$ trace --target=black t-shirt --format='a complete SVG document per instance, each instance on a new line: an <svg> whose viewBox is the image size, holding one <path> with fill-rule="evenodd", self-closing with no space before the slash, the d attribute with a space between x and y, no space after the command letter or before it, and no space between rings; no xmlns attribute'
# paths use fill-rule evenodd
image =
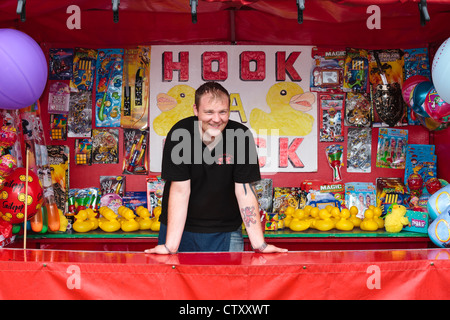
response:
<svg viewBox="0 0 450 320"><path fill-rule="evenodd" d="M171 129L166 138L163 151L162 170L162 178L166 181L163 195L162 210L160 221L167 225L167 208L171 181L180 181L191 180L191 189L185 231L205 233L234 231L241 225L242 221L235 193L234 183L250 183L261 179L254 138L248 128L237 122L230 120L222 133L222 140L211 150L201 141L197 117L190 117L180 121Z"/></svg>

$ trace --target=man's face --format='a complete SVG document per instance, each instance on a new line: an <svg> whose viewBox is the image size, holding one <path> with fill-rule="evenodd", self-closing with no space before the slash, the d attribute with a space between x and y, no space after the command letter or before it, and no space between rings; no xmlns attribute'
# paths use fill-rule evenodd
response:
<svg viewBox="0 0 450 320"><path fill-rule="evenodd" d="M208 93L201 97L199 105L194 105L194 114L198 117L200 124L201 133L203 138L207 140L212 140L222 132L225 128L228 122L230 110L229 101L228 97L226 95L214 96Z"/></svg>

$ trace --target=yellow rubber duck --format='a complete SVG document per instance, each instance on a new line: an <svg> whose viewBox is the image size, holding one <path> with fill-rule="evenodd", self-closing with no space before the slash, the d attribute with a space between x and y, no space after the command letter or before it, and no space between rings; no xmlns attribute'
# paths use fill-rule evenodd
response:
<svg viewBox="0 0 450 320"><path fill-rule="evenodd" d="M76 232L83 233L87 232L91 230L92 226L91 222L88 220L88 214L86 210L80 210L77 215L75 215L76 220L73 225L73 228Z"/></svg>
<svg viewBox="0 0 450 320"><path fill-rule="evenodd" d="M364 218L360 225L360 229L366 231L375 231L378 229L378 225L374 220L374 214L373 210L367 208L364 214Z"/></svg>
<svg viewBox="0 0 450 320"><path fill-rule="evenodd" d="M142 206L140 206L136 208L136 213L139 217L135 219L139 224L140 228L140 230L147 230L151 229L152 221L150 218L151 215L148 209Z"/></svg>
<svg viewBox="0 0 450 320"><path fill-rule="evenodd" d="M330 212L331 216L330 218L335 224L341 220L341 213L338 207L330 206L330 205L325 208Z"/></svg>
<svg viewBox="0 0 450 320"><path fill-rule="evenodd" d="M311 224L310 226L311 228L315 228L315 222L319 220L320 219L319 214L320 209L317 207L311 207L310 212L310 217L307 219L309 220Z"/></svg>
<svg viewBox="0 0 450 320"><path fill-rule="evenodd" d="M289 228L294 231L302 231L306 230L310 227L311 223L311 221L304 219L306 218L304 209L296 209L294 214L292 220L290 221Z"/></svg>
<svg viewBox="0 0 450 320"><path fill-rule="evenodd" d="M124 206L122 206L118 208L118 212L121 217L123 218L121 221L121 229L125 232L130 232L134 231L139 230L140 226L138 222L135 219L135 213L131 209Z"/></svg>
<svg viewBox="0 0 450 320"><path fill-rule="evenodd" d="M393 205L391 213L387 214L385 217L385 229L387 232L394 233L400 232L403 228L403 226L408 225L409 221L407 217L405 217L406 211L406 207L405 207L401 205Z"/></svg>
<svg viewBox="0 0 450 320"><path fill-rule="evenodd" d="M336 229L344 231L349 231L353 230L354 226L354 224L349 220L350 216L350 211L347 209L345 208L341 210L340 215L340 220L335 224Z"/></svg>
<svg viewBox="0 0 450 320"><path fill-rule="evenodd" d="M328 231L334 228L335 227L335 223L331 220L331 214L328 210L324 209L320 209L319 212L319 218L321 219L314 221L314 225L317 230L324 231Z"/></svg>
<svg viewBox="0 0 450 320"><path fill-rule="evenodd" d="M105 206L105 207L100 207L99 212L102 216L99 220L99 228L106 232L114 232L120 229L121 228L121 224L120 223L117 219L118 215L114 213L114 211L109 208Z"/></svg>
<svg viewBox="0 0 450 320"><path fill-rule="evenodd" d="M349 219L355 227L360 227L360 225L362 221L363 220L358 217L357 218L358 210L355 206L352 206L350 210L345 208L344 210L348 211L350 215L350 217Z"/></svg>
<svg viewBox="0 0 450 320"><path fill-rule="evenodd" d="M381 217L382 213L382 211L380 207L374 207L373 211L374 213L374 220L378 225L379 228L384 228L384 221Z"/></svg>
<svg viewBox="0 0 450 320"><path fill-rule="evenodd" d="M99 222L97 218L97 213L91 208L87 208L89 209L86 209L88 216L88 220L91 222L92 226L91 230L96 230L98 228L99 224Z"/></svg>
<svg viewBox="0 0 450 320"><path fill-rule="evenodd" d="M270 129L278 129L279 136L305 136L311 133L314 122L314 117L304 112L311 111L316 98L314 94L310 92L304 93L303 89L296 83L292 82L280 82L273 85L268 91L266 98L266 103L270 109L269 113L257 108L253 109L250 114L250 125L258 134L261 129L264 134L271 134Z"/></svg>
<svg viewBox="0 0 450 320"><path fill-rule="evenodd" d="M63 214L62 210L58 209L60 222L60 226L59 231L61 232L65 232L67 229L68 224L68 220L64 214Z"/></svg>
<svg viewBox="0 0 450 320"><path fill-rule="evenodd" d="M159 217L161 213L162 209L160 206L158 206L153 209L153 213L154 217L150 220L152 220L151 230L154 231L158 232L160 229L160 224Z"/></svg>
<svg viewBox="0 0 450 320"><path fill-rule="evenodd" d="M161 136L166 136L172 126L180 120L194 115L193 108L195 97L195 89L187 85L176 85L170 89L167 93L159 93L157 96L157 107L163 112L153 120L153 126L155 133Z"/></svg>

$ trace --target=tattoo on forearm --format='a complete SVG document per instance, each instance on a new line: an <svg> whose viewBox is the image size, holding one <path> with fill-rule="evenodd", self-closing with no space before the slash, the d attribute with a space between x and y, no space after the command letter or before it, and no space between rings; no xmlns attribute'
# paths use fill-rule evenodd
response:
<svg viewBox="0 0 450 320"><path fill-rule="evenodd" d="M257 199L256 191L254 187L255 186L253 186L250 184L248 184L248 186L252 192L256 199ZM244 194L247 195L247 183L244 183L243 186L244 190Z"/></svg>
<svg viewBox="0 0 450 320"><path fill-rule="evenodd" d="M250 227L251 224L255 224L256 222L256 212L254 207L253 206L249 207L241 208L242 215L243 221L245 225L247 228Z"/></svg>

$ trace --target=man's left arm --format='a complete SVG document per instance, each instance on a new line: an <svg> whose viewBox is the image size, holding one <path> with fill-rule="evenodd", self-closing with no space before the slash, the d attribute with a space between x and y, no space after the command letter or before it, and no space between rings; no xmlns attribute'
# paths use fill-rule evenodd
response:
<svg viewBox="0 0 450 320"><path fill-rule="evenodd" d="M255 189L250 183L235 183L235 191L241 215L249 238L252 246L256 250L260 249L259 252L266 253L286 252L289 250L280 248L273 245L266 245L261 224L261 219L259 211L259 206Z"/></svg>

